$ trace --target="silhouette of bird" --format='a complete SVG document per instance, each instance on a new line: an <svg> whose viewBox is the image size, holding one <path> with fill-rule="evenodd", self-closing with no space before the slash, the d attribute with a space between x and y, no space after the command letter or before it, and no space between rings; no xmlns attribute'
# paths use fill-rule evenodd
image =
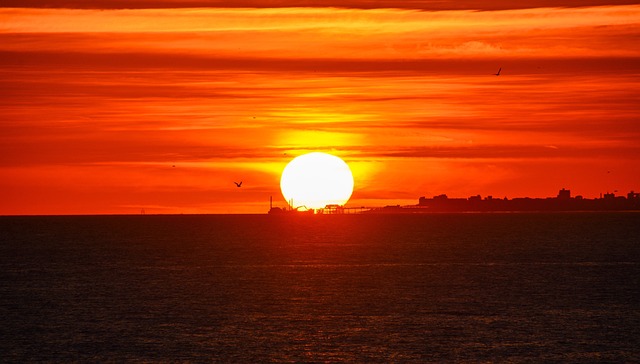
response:
<svg viewBox="0 0 640 364"><path fill-rule="evenodd" d="M238 188L241 187L243 182L241 180L239 183L234 181L235 184Z"/></svg>
<svg viewBox="0 0 640 364"><path fill-rule="evenodd" d="M494 75L499 76L501 72L501 68L500 66L499 71Z"/></svg>

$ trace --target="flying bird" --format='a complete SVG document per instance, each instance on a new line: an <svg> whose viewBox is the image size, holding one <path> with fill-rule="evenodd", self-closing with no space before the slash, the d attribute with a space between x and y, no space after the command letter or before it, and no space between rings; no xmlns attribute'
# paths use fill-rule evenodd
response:
<svg viewBox="0 0 640 364"><path fill-rule="evenodd" d="M500 66L499 71L494 75L499 76L501 72L501 68Z"/></svg>
<svg viewBox="0 0 640 364"><path fill-rule="evenodd" d="M243 182L241 180L239 183L234 181L235 184L238 188L241 187Z"/></svg>

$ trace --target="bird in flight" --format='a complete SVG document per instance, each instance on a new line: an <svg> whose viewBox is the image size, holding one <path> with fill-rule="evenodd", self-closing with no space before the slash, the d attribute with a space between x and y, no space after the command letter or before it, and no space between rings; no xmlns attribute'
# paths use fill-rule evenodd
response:
<svg viewBox="0 0 640 364"><path fill-rule="evenodd" d="M499 68L499 71L494 75L499 76L501 72L501 68Z"/></svg>
<svg viewBox="0 0 640 364"><path fill-rule="evenodd" d="M239 183L234 181L234 182L237 187L241 187L243 182L241 180Z"/></svg>

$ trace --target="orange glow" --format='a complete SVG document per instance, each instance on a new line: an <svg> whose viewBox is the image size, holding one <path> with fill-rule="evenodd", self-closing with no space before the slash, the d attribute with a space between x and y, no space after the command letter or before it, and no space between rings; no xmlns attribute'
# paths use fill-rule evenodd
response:
<svg viewBox="0 0 640 364"><path fill-rule="evenodd" d="M553 2L555 7L510 9L506 1L466 7L453 2L438 2L442 8L386 8L289 7L283 2L274 7L222 8L138 9L98 9L0 8L0 214L49 214L148 213L265 213L270 196L279 197L280 172L293 157L317 150L341 156L351 168L357 183L348 205L358 206L415 204L420 196L442 194L463 197L474 195L547 197L564 187L590 198L616 189L620 194L640 189L640 97L640 48L636 45L640 32L640 6L589 2L598 6L570 7L572 3ZM243 179L242 189L232 183Z"/></svg>

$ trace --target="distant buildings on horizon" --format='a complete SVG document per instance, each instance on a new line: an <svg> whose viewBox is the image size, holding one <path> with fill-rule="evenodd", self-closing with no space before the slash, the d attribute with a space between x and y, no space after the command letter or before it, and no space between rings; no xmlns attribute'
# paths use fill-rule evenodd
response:
<svg viewBox="0 0 640 364"><path fill-rule="evenodd" d="M402 205L379 207L348 207L336 205L328 205L323 209L311 210L302 212L292 208L282 209L270 206L269 214L291 212L318 214L384 213L419 213L442 212L522 212L585 211L640 211L640 194L632 191L625 196L617 196L613 193L607 193L595 199L587 199L580 195L572 197L569 189L561 188L556 197L536 198L525 197L512 199L489 196L482 198L479 194L468 198L450 198L445 194L437 195L432 198L420 197L417 205L400 206Z"/></svg>
<svg viewBox="0 0 640 364"><path fill-rule="evenodd" d="M445 193L432 198L420 197L417 205L402 208L439 212L444 211L468 211L472 212L509 211L593 211L640 210L640 194L632 191L625 196L617 196L613 193L606 193L599 198L591 199L584 198L580 195L572 197L570 190L562 188L555 197L539 198L531 198L527 197L510 199L506 198L496 198L489 196L483 198L479 195L463 198L449 198Z"/></svg>

